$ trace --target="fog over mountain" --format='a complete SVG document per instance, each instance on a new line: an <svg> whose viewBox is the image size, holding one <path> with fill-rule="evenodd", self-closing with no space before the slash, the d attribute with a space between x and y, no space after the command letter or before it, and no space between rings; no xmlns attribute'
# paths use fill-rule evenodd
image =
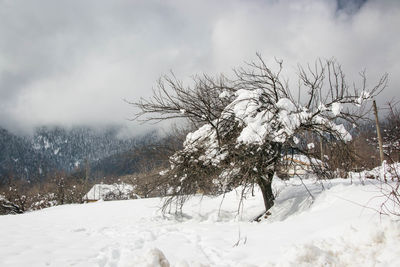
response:
<svg viewBox="0 0 400 267"><path fill-rule="evenodd" d="M399 65L400 51L398 30L400 25L400 0L253 0L193 1L173 0L169 1L147 0L128 1L124 0L54 1L50 0L28 1L1 0L0 8L0 126L12 132L34 132L35 127L53 125L68 127L80 125L103 127L110 125L126 125L133 134L146 132L147 127L126 120L133 117L134 109L123 100L133 101L151 95L151 89L159 76L173 70L177 77L185 79L196 73L229 73L232 68L255 58L255 53L260 51L267 63L273 63L275 58L284 60L285 74L294 85L297 64L313 63L316 58L336 58L342 64L349 79L356 78L360 70L367 69L368 85L373 85L377 78L385 72L389 73L390 80L388 88L378 99L378 103L382 104L394 97L400 87Z"/></svg>
<svg viewBox="0 0 400 267"><path fill-rule="evenodd" d="M94 174L89 177L94 179L103 173L101 166L97 166L99 162L108 157L118 158L120 154L139 149L143 146L152 142L157 139L156 133L149 133L144 136L138 136L134 138L122 138L118 136L119 128L112 127L100 130L86 127L76 127L69 129L58 127L41 127L34 130L33 135L21 136L16 135L4 129L0 129L0 183L8 178L20 178L35 182L44 179L49 174L54 174L54 172L62 172L69 174L76 172L82 172L81 178L85 178L87 166L90 170L94 166L97 172L97 176ZM133 163L137 160L133 156L131 161L125 164L130 166L122 166L132 173L138 170ZM119 174L110 169L107 175L115 175L126 174L120 166Z"/></svg>

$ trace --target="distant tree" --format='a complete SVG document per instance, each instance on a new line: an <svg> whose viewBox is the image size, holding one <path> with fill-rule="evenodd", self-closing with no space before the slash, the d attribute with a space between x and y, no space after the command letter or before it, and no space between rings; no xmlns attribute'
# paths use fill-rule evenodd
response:
<svg viewBox="0 0 400 267"><path fill-rule="evenodd" d="M389 112L388 112L383 124L383 133L384 151L387 157L394 161L400 161L400 111L398 107L398 103L388 103L388 108Z"/></svg>
<svg viewBox="0 0 400 267"><path fill-rule="evenodd" d="M383 143L384 158L390 162L398 162L400 159L400 119L399 102L391 101L381 108L382 114L386 114L380 120ZM356 138L359 144L357 144L357 153L360 157L364 165L370 161L374 164L367 164L369 168L376 167L379 161L379 147L376 130L375 122L370 122L365 124L358 130L359 138Z"/></svg>
<svg viewBox="0 0 400 267"><path fill-rule="evenodd" d="M47 193L51 193L53 194L57 204L60 205L74 203L82 203L83 197L87 192L89 190L89 186L85 179L77 179L73 177L68 177L65 172L55 172L48 179L45 190L41 192Z"/></svg>
<svg viewBox="0 0 400 267"><path fill-rule="evenodd" d="M152 98L142 99L134 105L140 109L136 119L159 121L174 118L186 118L198 129L188 134L182 148L170 157L170 168L162 173L163 177L167 177L171 187L171 197L167 202L177 201L179 207L191 194L208 191L211 184L219 185L220 190L226 191L240 184L246 191L256 184L261 188L266 212L274 205L274 195L272 189L272 180L284 156L288 154L310 154L303 140L312 135L328 142L345 143L351 140L352 136L342 123L346 121L352 124L365 115L364 103L371 99L385 87L387 82L387 74L383 75L374 87L366 89L366 76L361 72L361 85L348 84L340 65L334 60L317 61L314 66L299 67L298 78L299 85L297 97L293 97L293 91L289 90L288 82L281 77L283 62L277 62L277 71L273 71L258 54L258 60L235 70L233 80L222 76L215 78L205 75L194 77L192 86L185 86L172 75L161 78Z"/></svg>
<svg viewBox="0 0 400 267"><path fill-rule="evenodd" d="M353 163L353 170L359 171L362 170L368 170L372 169L377 166L379 159L379 151L376 139L376 127L375 122L367 120L356 128L353 134L354 138L352 144L354 149L354 153L355 157ZM337 162L338 160L341 158L337 158ZM334 153L334 150L331 152Z"/></svg>
<svg viewBox="0 0 400 267"><path fill-rule="evenodd" d="M88 184L82 179L76 179L72 177L67 177L65 172L55 172L41 182L35 183L13 177L9 178L6 183L0 185L0 214L21 213L28 211L36 210L58 205L73 203L82 203L84 194L88 192Z"/></svg>

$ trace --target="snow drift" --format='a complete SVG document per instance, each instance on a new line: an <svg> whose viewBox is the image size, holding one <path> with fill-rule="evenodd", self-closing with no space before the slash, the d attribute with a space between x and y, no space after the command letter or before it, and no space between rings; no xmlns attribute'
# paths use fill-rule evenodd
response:
<svg viewBox="0 0 400 267"><path fill-rule="evenodd" d="M9 215L0 217L2 236L0 240L0 266L187 266L361 266L400 266L400 224L392 218L379 215L380 193L377 180L337 179L322 182L294 179L287 181L275 179L273 186L277 195L276 204L271 211L272 215L258 224L250 221L263 210L262 195L256 190L255 196L248 195L240 205L240 188L222 196L214 198L195 196L184 207L182 215L162 214L159 208L163 200L156 198L59 206L20 215Z"/></svg>

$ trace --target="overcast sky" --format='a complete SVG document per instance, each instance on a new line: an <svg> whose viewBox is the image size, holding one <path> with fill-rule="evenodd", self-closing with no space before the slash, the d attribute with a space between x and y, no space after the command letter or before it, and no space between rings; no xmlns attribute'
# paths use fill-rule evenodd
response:
<svg viewBox="0 0 400 267"><path fill-rule="evenodd" d="M132 107L125 103L123 99L134 101L142 97L150 96L152 87L159 76L173 70L178 77L184 78L196 73L205 72L210 73L229 72L231 68L255 58L255 53L259 51L267 62L272 62L274 57L284 60L284 66L294 73L297 63L313 62L317 57L328 58L335 57L343 66L349 77L355 77L359 71L366 68L370 86L386 71L390 76L389 86L378 101L382 103L399 94L400 84L400 0L247 0L172 0L144 1L122 0L68 0L63 1L45 0L32 1L0 0L0 126L12 129L29 129L37 125L50 124L72 125L87 124L91 125L126 124L133 113Z"/></svg>

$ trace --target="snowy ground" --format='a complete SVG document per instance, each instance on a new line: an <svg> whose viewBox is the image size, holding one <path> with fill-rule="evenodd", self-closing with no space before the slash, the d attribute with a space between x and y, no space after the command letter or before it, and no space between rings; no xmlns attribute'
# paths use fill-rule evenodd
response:
<svg viewBox="0 0 400 267"><path fill-rule="evenodd" d="M274 184L278 197L271 216L260 224L249 221L263 210L261 195L246 198L242 214L237 215L239 192L234 191L227 194L220 208L221 198L208 198L194 197L184 208L185 217L162 216L160 209L160 199L144 199L59 206L21 215L0 216L0 266L186 266L400 266L400 223L378 214L374 209L379 209L380 200L378 186L370 180L363 185L356 181L337 179L324 183L325 191L320 184L309 181L304 181L314 198L313 200L301 182L293 179L285 183L279 180Z"/></svg>

